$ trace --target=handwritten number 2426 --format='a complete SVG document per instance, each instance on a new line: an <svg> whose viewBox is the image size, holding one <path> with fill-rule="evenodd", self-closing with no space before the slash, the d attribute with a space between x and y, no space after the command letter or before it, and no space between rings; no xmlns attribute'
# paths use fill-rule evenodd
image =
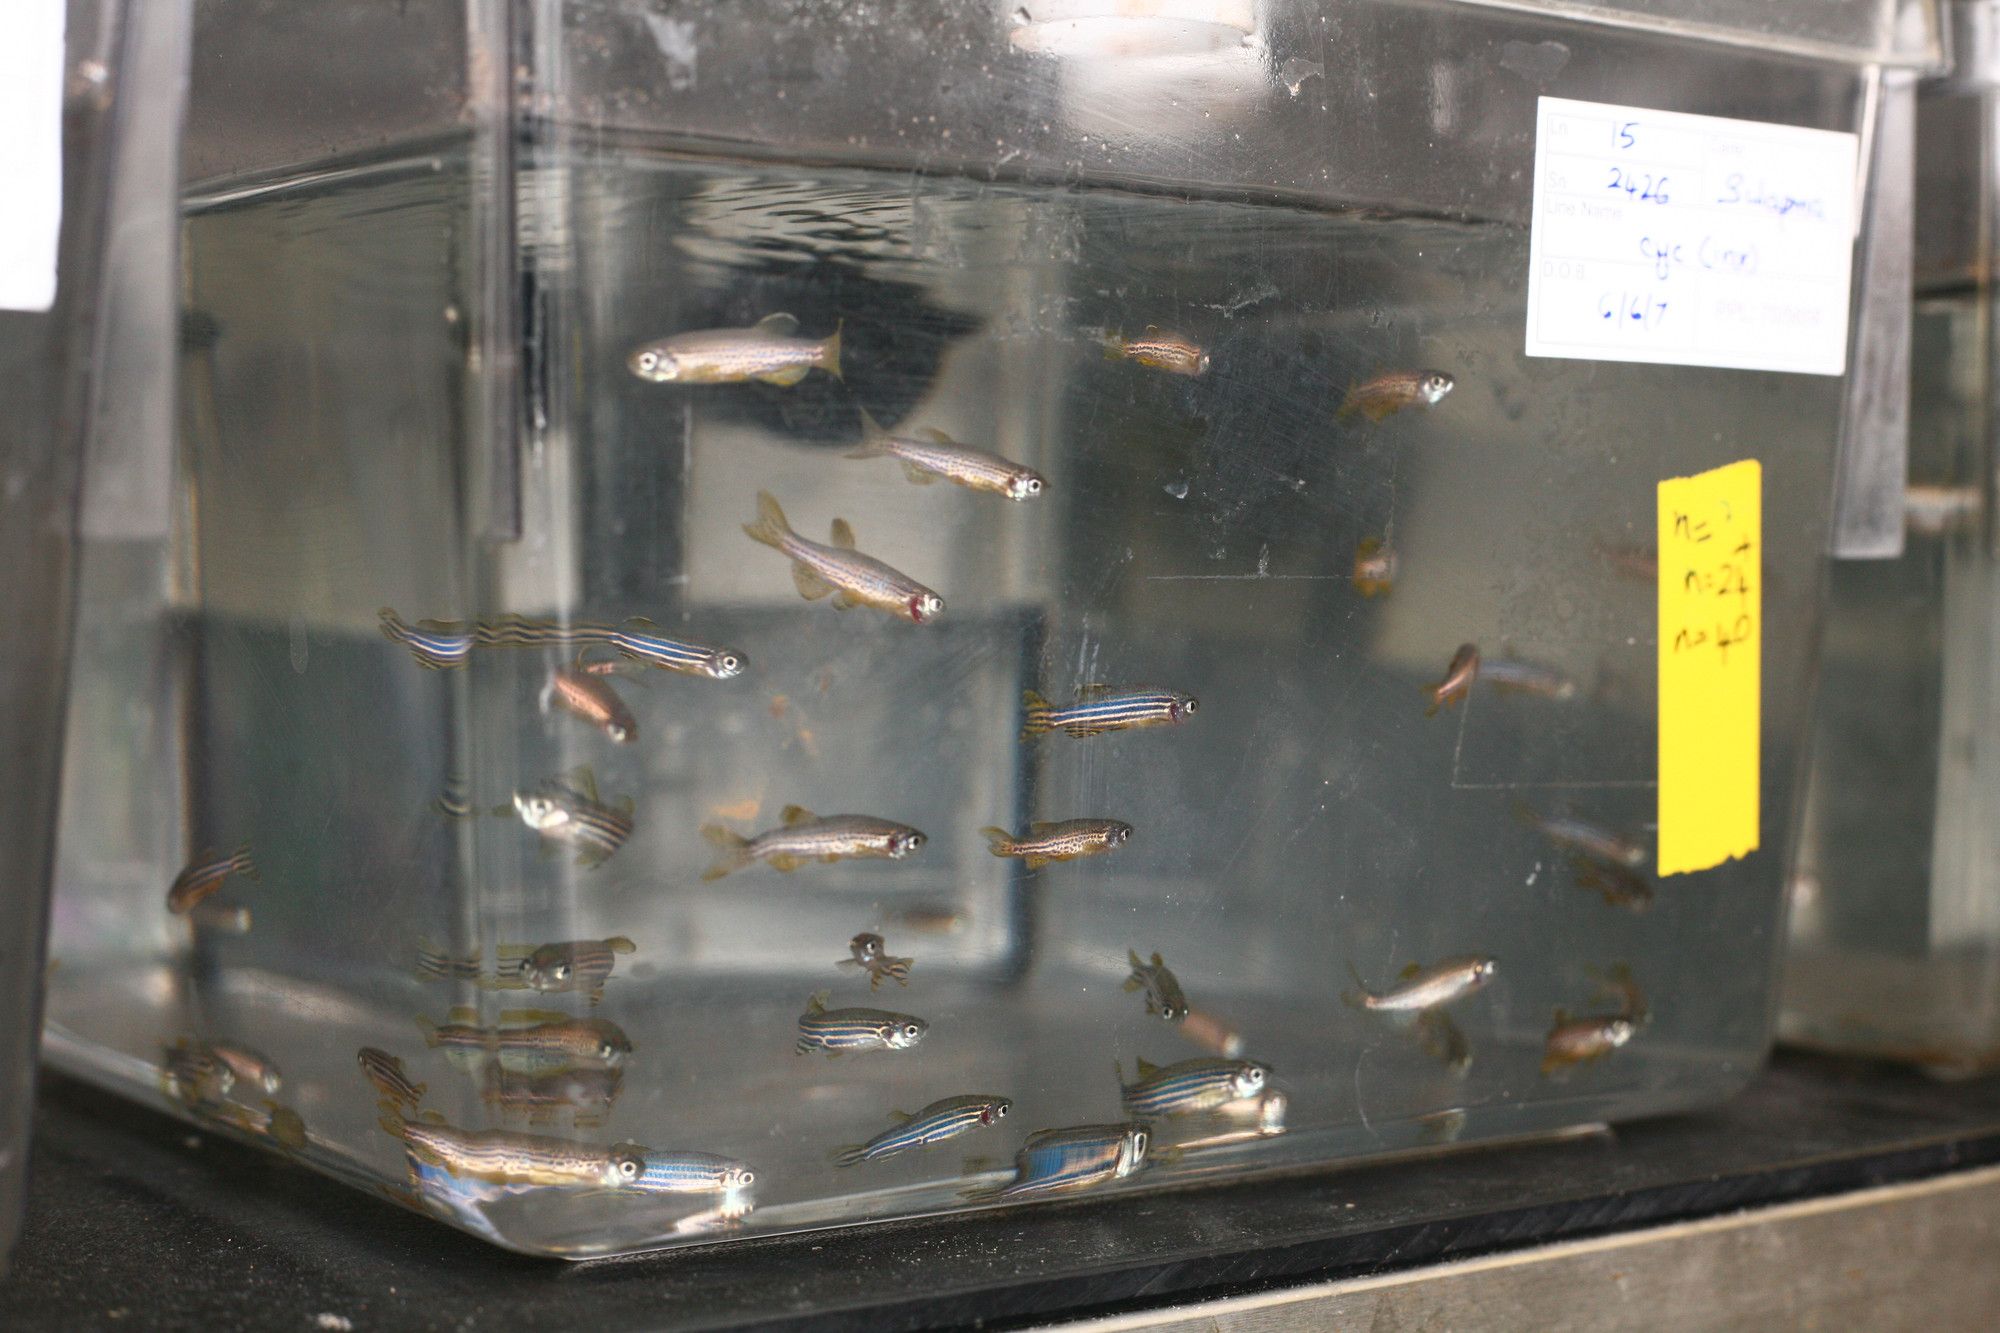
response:
<svg viewBox="0 0 2000 1333"><path fill-rule="evenodd" d="M1633 172L1617 166L1611 166L1607 188L1622 191L1642 201L1649 201L1664 205L1670 202L1667 192L1668 178L1663 175L1656 178L1651 172Z"/></svg>

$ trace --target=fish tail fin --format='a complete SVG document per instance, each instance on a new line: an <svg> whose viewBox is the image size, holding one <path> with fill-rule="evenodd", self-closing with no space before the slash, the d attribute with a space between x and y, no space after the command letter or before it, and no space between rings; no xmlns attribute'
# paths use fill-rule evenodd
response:
<svg viewBox="0 0 2000 1333"><path fill-rule="evenodd" d="M426 1017L419 1015L415 1021L427 1047L434 1049L441 1044L441 1036L437 1024Z"/></svg>
<svg viewBox="0 0 2000 1333"><path fill-rule="evenodd" d="M852 1144L842 1146L834 1150L830 1155L832 1163L838 1167L852 1166L866 1159L866 1150L864 1145Z"/></svg>
<svg viewBox="0 0 2000 1333"><path fill-rule="evenodd" d="M705 824L700 827L701 836L722 852L701 875L702 880L711 881L721 878L749 864L752 859L749 852L751 840L718 824Z"/></svg>
<svg viewBox="0 0 2000 1333"><path fill-rule="evenodd" d="M1351 959L1347 964L1347 968L1354 982L1354 990L1344 990L1341 994L1342 1002L1353 1008L1366 1009L1365 998L1368 994L1367 988Z"/></svg>
<svg viewBox="0 0 2000 1333"><path fill-rule="evenodd" d="M757 496L758 518L754 523L744 525L745 533L758 542L780 549L784 540L793 533L779 502L767 491L760 491Z"/></svg>
<svg viewBox="0 0 2000 1333"><path fill-rule="evenodd" d="M1024 723L1020 736L1024 740L1053 731L1052 715L1053 710L1047 699L1036 690L1028 689L1023 691L1022 698L1024 713Z"/></svg>
<svg viewBox="0 0 2000 1333"><path fill-rule="evenodd" d="M883 967L882 971L901 986L907 986L911 967L914 960L905 958L890 961Z"/></svg>
<svg viewBox="0 0 2000 1333"><path fill-rule="evenodd" d="M844 320L837 320L836 329L819 344L819 366L837 380L843 379L841 364Z"/></svg>
<svg viewBox="0 0 2000 1333"><path fill-rule="evenodd" d="M1446 703L1441 687L1431 686L1424 686L1423 692L1429 700L1425 710L1425 717L1429 718L1437 716Z"/></svg>
<svg viewBox="0 0 2000 1333"><path fill-rule="evenodd" d="M1362 409L1363 397L1358 386L1351 382L1336 412L1336 419L1343 420L1349 419Z"/></svg>
<svg viewBox="0 0 2000 1333"><path fill-rule="evenodd" d="M233 871L253 880L261 880L261 873L251 855L251 843L246 840L237 847L231 858Z"/></svg>
<svg viewBox="0 0 2000 1333"><path fill-rule="evenodd" d="M1539 828L1541 824L1540 816L1525 801L1517 797L1511 802L1511 812L1516 821L1530 828Z"/></svg>
<svg viewBox="0 0 2000 1333"><path fill-rule="evenodd" d="M979 831L987 838L990 852L995 856L1004 857L1011 854L1013 841L1012 836L1008 831L996 826L986 826Z"/></svg>
<svg viewBox="0 0 2000 1333"><path fill-rule="evenodd" d="M1103 353L1104 359L1113 361L1123 359L1126 353L1127 341L1120 333L1105 333L1100 335L1099 340Z"/></svg>
<svg viewBox="0 0 2000 1333"><path fill-rule="evenodd" d="M378 618L381 631L386 638L393 642L402 643L409 632L407 625L393 608L385 606L378 609Z"/></svg>
<svg viewBox="0 0 2000 1333"><path fill-rule="evenodd" d="M845 457L852 459L863 459L881 457L889 453L887 446L889 434L866 408L861 408L860 412L862 427L862 440L858 447L848 452Z"/></svg>

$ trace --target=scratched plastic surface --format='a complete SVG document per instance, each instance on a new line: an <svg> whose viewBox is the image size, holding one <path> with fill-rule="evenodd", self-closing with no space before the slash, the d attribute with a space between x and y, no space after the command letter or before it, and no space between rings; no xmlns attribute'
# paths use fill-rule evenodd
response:
<svg viewBox="0 0 2000 1333"><path fill-rule="evenodd" d="M749 1213L718 1224L704 1198L545 1190L468 1204L449 1220L511 1247L574 1257L970 1206L968 1186L999 1184L1027 1132L1122 1118L1114 1069L1204 1053L1122 988L1128 949L1164 955L1198 1011L1237 1034L1290 1100L1284 1133L1162 1160L1105 1193L1562 1129L1715 1102L1750 1074L1766 1045L1782 848L1816 608L1839 380L1523 358L1525 234L1507 226L606 153L525 161L524 199L561 199L565 224L532 276L542 328L517 542L490 542L469 515L485 442L464 431L463 162L427 156L191 204L175 536L162 543L95 541L86 555L49 1003L53 1059L160 1105L161 1051L183 1037L242 1042L278 1060L314 1165L375 1188L407 1190L404 1161L354 1063L363 1044L395 1052L451 1124L512 1127L418 1033L455 1005L588 1012L580 999L419 980L414 951L630 937L598 1009L632 1038L622 1095L602 1127L544 1131L742 1157L759 1173ZM1605 904L1519 812L1590 819L1652 846L1654 483L1755 452L1767 473L1763 851L1659 886L1646 914ZM640 729L625 747L536 705L554 650L479 650L465 670L428 672L376 629L379 606L416 617L620 620L633 614L748 655L742 677L620 682ZM844 376L776 386L647 386L624 368L638 340L779 312L844 339ZM863 548L939 590L948 610L930 626L800 600L782 558L742 534L764 489L809 537L845 516ZM705 884L704 821L768 828L786 803L902 819L930 835L910 860L748 870ZM1471 952L1499 959L1495 982L1451 1008L1473 1060L1454 1074L1403 1027L1343 1005L1350 963L1379 990L1405 965ZM606 797L633 797L637 832L602 868L544 856L519 821L483 813L524 786L587 763ZM893 428L936 427L1039 468L1050 490L1027 503L908 481L893 462L850 460L863 408ZM1200 714L1176 729L1020 742L1022 690L1066 701L1089 682L1160 685L1198 695ZM1627 1048L1553 1079L1538 1070L1553 1011L1597 1012L1589 970L1624 962L1645 990L1653 1017ZM928 1020L920 1047L834 1059L793 1053L797 1015L819 989ZM945 1145L843 1170L829 1156L929 1100L981 1091L1013 1098L1008 1120ZM1112 855L1034 870L989 856L980 827L1092 814L1130 821L1137 833ZM191 932L161 901L186 860L249 841L263 873L216 896L253 909L248 933ZM1464 704L1427 718L1424 693L1463 642L1566 675L1568 699L1476 686ZM1457 388L1433 410L1339 419L1345 386L1383 369L1444 368ZM1102 332L1177 329L1213 358L1200 379L1105 359ZM833 965L864 928L916 961L906 990ZM1390 594L1364 599L1351 581L1358 543L1386 538L1401 562ZM433 802L455 773L482 814L449 820ZM1159 1146L1196 1132L1162 1120Z"/></svg>

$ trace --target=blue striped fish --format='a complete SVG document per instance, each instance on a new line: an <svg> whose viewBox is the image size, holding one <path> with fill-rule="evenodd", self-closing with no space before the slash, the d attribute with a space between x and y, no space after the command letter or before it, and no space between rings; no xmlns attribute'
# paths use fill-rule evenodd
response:
<svg viewBox="0 0 2000 1333"><path fill-rule="evenodd" d="M471 628L475 645L480 648L543 647L565 648L610 643L615 639L616 629L600 622L577 622L530 619L510 613L494 619L476 622Z"/></svg>
<svg viewBox="0 0 2000 1333"><path fill-rule="evenodd" d="M444 622L428 619L419 621L413 626L406 624L392 608L384 607L378 611L382 633L391 641L404 645L424 668L436 670L450 669L464 666L474 645L474 629L463 622Z"/></svg>
<svg viewBox="0 0 2000 1333"><path fill-rule="evenodd" d="M1114 689L1101 685L1080 686L1076 703L1055 707L1036 690L1023 691L1025 722L1020 736L1024 741L1059 729L1078 739L1112 731L1178 724L1190 719L1198 710L1198 699L1185 693L1154 689Z"/></svg>
<svg viewBox="0 0 2000 1333"><path fill-rule="evenodd" d="M799 1032L796 1049L799 1054L822 1050L835 1057L850 1051L897 1050L913 1047L923 1040L929 1025L920 1018L869 1008L826 1009L825 1003L829 993L822 991L812 996L798 1022Z"/></svg>
<svg viewBox="0 0 2000 1333"><path fill-rule="evenodd" d="M1175 1115L1213 1109L1226 1103L1254 1097L1263 1091L1269 1070L1259 1062L1198 1057L1159 1068L1140 1058L1137 1063L1137 1082L1124 1084L1122 1068L1116 1065L1123 1104L1133 1115L1150 1116Z"/></svg>
<svg viewBox="0 0 2000 1333"><path fill-rule="evenodd" d="M572 845L580 849L577 864L590 869L602 864L621 848L634 830L632 798L622 796L616 805L606 805L599 799L594 778L587 767L570 774L570 781L555 779L529 790L518 791L513 797L512 810L529 827L550 841ZM508 814L508 807L497 807L496 813Z"/></svg>
<svg viewBox="0 0 2000 1333"><path fill-rule="evenodd" d="M638 1155L644 1163L643 1171L630 1187L641 1191L660 1193L721 1193L741 1190L755 1184L756 1175L748 1164L720 1155L690 1151L662 1152L632 1144L620 1146Z"/></svg>
<svg viewBox="0 0 2000 1333"><path fill-rule="evenodd" d="M614 632L609 642L628 659L662 669L720 679L727 679L740 675L747 663L743 655L735 649L684 642L667 636L651 621L643 617L633 617L622 623Z"/></svg>
<svg viewBox="0 0 2000 1333"><path fill-rule="evenodd" d="M259 878L259 872L250 854L250 845L246 842L228 857L202 859L186 867L176 878L170 887L166 899L168 911L184 916L198 904L220 889L226 879L233 874L241 874L253 879Z"/></svg>
<svg viewBox="0 0 2000 1333"><path fill-rule="evenodd" d="M1002 1200L1077 1190L1132 1175L1144 1165L1150 1140L1150 1127L1140 1122L1043 1130L1029 1136L1016 1157L1016 1180L1001 1189L975 1197Z"/></svg>
<svg viewBox="0 0 2000 1333"><path fill-rule="evenodd" d="M986 1095L970 1095L942 1099L932 1103L913 1115L897 1111L890 1112L898 1124L862 1144L845 1146L835 1151L833 1159L835 1165L844 1167L893 1155L909 1149L929 1146L997 1122L1009 1113L1013 1104L1008 1098Z"/></svg>

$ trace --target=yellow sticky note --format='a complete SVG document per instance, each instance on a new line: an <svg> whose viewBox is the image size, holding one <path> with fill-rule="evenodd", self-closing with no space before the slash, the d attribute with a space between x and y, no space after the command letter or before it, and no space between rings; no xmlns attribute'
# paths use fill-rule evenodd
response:
<svg viewBox="0 0 2000 1333"><path fill-rule="evenodd" d="M1760 833L1761 575L1761 464L1746 460L1690 477L1662 480L1658 485L1658 873L1662 876L1708 869L1757 849Z"/></svg>

